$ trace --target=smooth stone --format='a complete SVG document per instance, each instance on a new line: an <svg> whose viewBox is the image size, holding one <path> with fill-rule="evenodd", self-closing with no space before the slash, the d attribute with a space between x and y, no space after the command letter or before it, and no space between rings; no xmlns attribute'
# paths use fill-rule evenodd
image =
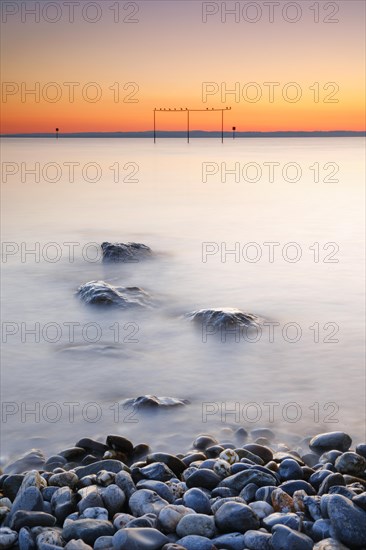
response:
<svg viewBox="0 0 366 550"><path fill-rule="evenodd" d="M318 454L321 454L325 452L335 450L339 451L344 452L348 451L352 444L352 440L349 435L343 432L339 431L331 432L320 434L312 438L309 444L309 448L314 452Z"/></svg>
<svg viewBox="0 0 366 550"><path fill-rule="evenodd" d="M323 469L316 471L315 473L310 476L309 481L314 488L318 490L325 478L332 474L333 472L329 470Z"/></svg>
<svg viewBox="0 0 366 550"><path fill-rule="evenodd" d="M366 510L366 492L361 493L353 497L352 502L353 500L353 503L360 507L364 510Z"/></svg>
<svg viewBox="0 0 366 550"><path fill-rule="evenodd" d="M34 486L30 486L23 491L19 491L13 503L10 515L11 518L18 510L31 511L36 511L43 512L43 500L42 495L39 489Z"/></svg>
<svg viewBox="0 0 366 550"><path fill-rule="evenodd" d="M328 519L318 519L313 523L311 531L311 536L313 540L317 542L323 539L328 538L330 537L331 523L332 522Z"/></svg>
<svg viewBox="0 0 366 550"><path fill-rule="evenodd" d="M105 507L108 511L111 517L112 517L117 513L121 511L124 504L126 500L126 497L122 490L116 484L112 484L102 490L101 494Z"/></svg>
<svg viewBox="0 0 366 550"><path fill-rule="evenodd" d="M75 488L79 480L78 476L73 472L69 471L68 472L58 473L53 475L49 478L48 483L50 486L54 486L61 487L68 486L72 489Z"/></svg>
<svg viewBox="0 0 366 550"><path fill-rule="evenodd" d="M217 458L224 449L221 445L213 445L207 448L206 447L205 453L208 458Z"/></svg>
<svg viewBox="0 0 366 550"><path fill-rule="evenodd" d="M137 483L137 490L143 489L147 489L156 492L158 495L169 503L173 503L175 499L173 493L169 487L164 483L160 481L152 480L142 480Z"/></svg>
<svg viewBox="0 0 366 550"><path fill-rule="evenodd" d="M134 519L136 518L130 514L126 513L120 513L115 516L113 520L113 524L116 530L118 530L124 528L128 523Z"/></svg>
<svg viewBox="0 0 366 550"><path fill-rule="evenodd" d="M272 532L273 534L272 538L271 543L273 550L313 550L313 540L309 537L299 532L295 531L284 525L278 525L273 528Z"/></svg>
<svg viewBox="0 0 366 550"><path fill-rule="evenodd" d="M96 539L102 536L110 536L114 534L114 527L109 521L90 519L80 519L70 523L63 528L62 533L63 539L68 542L72 539L81 539L88 544L93 545Z"/></svg>
<svg viewBox="0 0 366 550"><path fill-rule="evenodd" d="M182 538L186 536L193 535L197 535L202 536L207 538L211 538L216 534L215 521L213 516L208 516L204 514L197 514L184 515L183 517L179 522L176 529L177 535Z"/></svg>
<svg viewBox="0 0 366 550"><path fill-rule="evenodd" d="M131 455L133 451L133 445L131 441L124 437L119 435L108 435L106 439L106 445L113 450L121 452L127 455Z"/></svg>
<svg viewBox="0 0 366 550"><path fill-rule="evenodd" d="M169 504L166 500L163 499L156 493L147 489L141 489L141 490L134 492L129 501L129 506L134 516L139 517L144 515L148 513L153 513L157 515L163 508Z"/></svg>
<svg viewBox="0 0 366 550"><path fill-rule="evenodd" d="M103 520L107 521L108 519L108 511L106 508L100 507L91 507L85 509L78 519L92 519Z"/></svg>
<svg viewBox="0 0 366 550"><path fill-rule="evenodd" d="M192 452L194 453L190 453L182 458L182 461L187 467L191 464L197 461L203 461L207 459L206 455L202 452ZM187 470L186 470L183 475L185 474Z"/></svg>
<svg viewBox="0 0 366 550"><path fill-rule="evenodd" d="M240 472L221 481L219 485L221 487L228 487L235 491L239 494L246 485L250 483L254 483L259 487L271 485L277 485L277 480L275 476L269 473L266 473L258 469L251 469Z"/></svg>
<svg viewBox="0 0 366 550"><path fill-rule="evenodd" d="M314 520L315 521L322 518L321 505L321 498L318 496L306 496L308 497L304 497L303 502L306 509L308 513Z"/></svg>
<svg viewBox="0 0 366 550"><path fill-rule="evenodd" d="M249 483L249 484L245 486L238 496L240 496L248 503L249 503L255 500L256 496L256 492L258 491L258 487L257 485L253 483Z"/></svg>
<svg viewBox="0 0 366 550"><path fill-rule="evenodd" d="M147 514L145 515L134 519L128 522L125 528L156 528L157 526L157 516L154 514Z"/></svg>
<svg viewBox="0 0 366 550"><path fill-rule="evenodd" d="M244 429L246 428L241 427L237 429L234 434L234 437L236 441L239 445L243 445L247 439L248 438L248 434L247 430Z"/></svg>
<svg viewBox="0 0 366 550"><path fill-rule="evenodd" d="M85 455L87 451L85 448L76 446L74 447L68 448L60 452L59 455L63 457L68 461L76 460L77 461L81 460Z"/></svg>
<svg viewBox="0 0 366 550"><path fill-rule="evenodd" d="M267 529L272 530L274 526L279 525L284 525L296 530L299 528L300 520L299 516L294 513L285 513L277 512L268 516L262 520L263 524Z"/></svg>
<svg viewBox="0 0 366 550"><path fill-rule="evenodd" d="M18 510L12 515L10 527L18 532L22 527L33 527L37 526L48 527L53 527L56 523L56 518L52 515L42 512L35 512L22 510Z"/></svg>
<svg viewBox="0 0 366 550"><path fill-rule="evenodd" d="M28 527L24 527L20 529L18 536L18 540L19 550L34 550L36 549L36 545L35 540L29 528Z"/></svg>
<svg viewBox="0 0 366 550"><path fill-rule="evenodd" d="M150 528L127 528L117 531L113 537L113 548L116 550L160 550L164 544L168 544L169 540L166 536L156 529Z"/></svg>
<svg viewBox="0 0 366 550"><path fill-rule="evenodd" d="M32 470L27 473L24 477L20 488L23 492L26 488L33 486L37 487L38 489L42 490L47 487L47 482L40 474L37 470Z"/></svg>
<svg viewBox="0 0 366 550"><path fill-rule="evenodd" d="M342 452L338 450L332 450L326 452L321 455L319 459L319 463L324 465L329 463L334 466L335 462L336 461L338 457L342 455Z"/></svg>
<svg viewBox="0 0 366 550"><path fill-rule="evenodd" d="M160 527L163 532L167 534L171 533L175 533L178 524L184 516L195 513L194 509L181 505L175 505L169 504L160 510L158 517Z"/></svg>
<svg viewBox="0 0 366 550"><path fill-rule="evenodd" d="M139 478L158 481L164 482L169 480L176 476L174 473L165 463L161 462L156 462L148 465L142 468L138 469ZM132 475L133 479L135 479L134 473Z"/></svg>
<svg viewBox="0 0 366 550"><path fill-rule="evenodd" d="M145 461L149 464L157 462L165 463L171 471L173 471L175 475L180 476L187 466L182 460L175 456L167 453L158 452L152 453L147 455Z"/></svg>
<svg viewBox="0 0 366 550"><path fill-rule="evenodd" d="M314 489L311 484L303 480L296 480L292 481L289 481L283 482L280 486L281 489L291 496L293 495L295 491L302 490L303 490L309 495L315 495L316 493Z"/></svg>
<svg viewBox="0 0 366 550"><path fill-rule="evenodd" d="M235 497L227 497L221 498L211 499L211 505L212 513L215 514L224 503L229 502L238 502L242 504L246 504L246 503L242 498L238 496L233 496Z"/></svg>
<svg viewBox="0 0 366 550"><path fill-rule="evenodd" d="M327 494L332 486L345 486L346 484L342 474L338 473L334 473L326 477L320 486L318 490L318 494L321 495Z"/></svg>
<svg viewBox="0 0 366 550"><path fill-rule="evenodd" d="M356 497L356 493L353 491L344 486L331 486L329 490L329 494L340 494L351 500L352 500L355 495Z"/></svg>
<svg viewBox="0 0 366 550"><path fill-rule="evenodd" d="M260 465L264 465L265 461L258 455L245 448L242 449L238 449L238 453L241 460L245 459L249 460L253 463Z"/></svg>
<svg viewBox="0 0 366 550"><path fill-rule="evenodd" d="M176 541L180 545L186 550L214 550L214 546L211 540L205 537L197 535L190 535Z"/></svg>
<svg viewBox="0 0 366 550"><path fill-rule="evenodd" d="M303 472L299 464L294 460L290 459L286 459L281 462L279 467L278 472L282 481L295 480L299 480L303 479Z"/></svg>
<svg viewBox="0 0 366 550"><path fill-rule="evenodd" d="M340 495L329 495L327 505L327 510L332 526L332 535L346 545L357 548L361 548L366 546L366 512L357 506L347 498Z"/></svg>
<svg viewBox="0 0 366 550"><path fill-rule="evenodd" d="M192 488L185 492L183 496L183 504L188 508L193 509L197 513L210 515L212 513L210 501L208 497L201 489L197 488Z"/></svg>
<svg viewBox="0 0 366 550"><path fill-rule="evenodd" d="M272 505L272 492L278 487L274 486L267 486L263 487L260 487L256 492L255 496L255 500L262 501L264 501L271 505Z"/></svg>
<svg viewBox="0 0 366 550"><path fill-rule="evenodd" d="M97 441L91 438L81 438L75 445L74 449L77 448L82 448L89 453L94 454L99 454L103 455L108 449L107 445L99 441Z"/></svg>
<svg viewBox="0 0 366 550"><path fill-rule="evenodd" d="M231 533L229 534L220 535L220 536L213 539L212 542L215 546L217 548L228 550L242 550L245 546L244 539L245 535L238 533Z"/></svg>
<svg viewBox="0 0 366 550"><path fill-rule="evenodd" d="M54 514L57 518L58 522L62 524L66 517L72 513L75 512L77 503L77 496L73 493L69 487L63 487L58 489L53 495L51 499L51 505Z"/></svg>
<svg viewBox="0 0 366 550"><path fill-rule="evenodd" d="M45 501L51 502L52 497L54 493L58 490L58 487L54 486L50 487L46 487L41 491L44 502Z"/></svg>
<svg viewBox="0 0 366 550"><path fill-rule="evenodd" d="M345 546L340 542L332 538L327 538L317 543L313 548L313 550L349 550L349 548Z"/></svg>
<svg viewBox="0 0 366 550"><path fill-rule="evenodd" d="M252 444L247 444L243 446L243 449L245 449L258 456L266 463L270 462L273 458L273 453L271 449L270 448L263 445L259 445L254 443Z"/></svg>
<svg viewBox="0 0 366 550"><path fill-rule="evenodd" d="M86 509L91 508L104 508L104 502L100 493L95 491L90 493L83 498L78 502L77 507L80 513L82 514Z"/></svg>
<svg viewBox="0 0 366 550"><path fill-rule="evenodd" d="M111 459L107 459L95 462L86 466L82 466L75 469L75 472L79 479L89 475L96 474L102 470L105 470L113 473L117 473L128 468L126 465L120 461Z"/></svg>
<svg viewBox="0 0 366 550"><path fill-rule="evenodd" d="M258 517L248 505L237 502L226 502L215 512L215 521L218 529L224 533L235 532L243 533L248 530L259 528L260 524Z"/></svg>
<svg viewBox="0 0 366 550"><path fill-rule="evenodd" d="M265 438L271 441L275 439L275 434L271 429L267 428L255 428L250 431L250 435L251 435L253 439L261 438Z"/></svg>
<svg viewBox="0 0 366 550"><path fill-rule="evenodd" d="M317 454L313 453L307 453L301 456L302 459L307 466L312 467L316 465L318 463L319 457Z"/></svg>
<svg viewBox="0 0 366 550"><path fill-rule="evenodd" d="M127 499L131 499L130 498L135 491L136 493L136 486L133 480L131 474L126 471L121 470L123 471L118 472L115 478L115 482L122 490L127 498Z"/></svg>
<svg viewBox="0 0 366 550"><path fill-rule="evenodd" d="M207 469L197 469L186 479L186 483L188 488L199 487L211 490L218 486L221 480L219 476L211 470Z"/></svg>
<svg viewBox="0 0 366 550"><path fill-rule="evenodd" d="M55 546L63 546L64 542L61 535L60 531L57 529L42 528L41 527L42 531L36 535L36 542L38 550L42 550L46 545ZM35 527L31 532L36 532L39 530Z"/></svg>
<svg viewBox="0 0 366 550"><path fill-rule="evenodd" d="M218 443L218 442L215 438L210 435L206 434L201 434L203 435L199 435L194 441L193 444L193 448L198 450L201 451L205 451L207 447L215 445L219 444Z"/></svg>
<svg viewBox="0 0 366 550"><path fill-rule="evenodd" d="M13 474L15 475L11 475L7 476L3 483L2 491L3 491L4 496L9 498L13 502L22 484L24 477L23 475L19 474Z"/></svg>
<svg viewBox="0 0 366 550"><path fill-rule="evenodd" d="M77 539L73 539L67 543L65 547L65 550L93 550L93 547L85 543L80 539L76 540Z"/></svg>
<svg viewBox="0 0 366 550"><path fill-rule="evenodd" d="M20 474L24 472L28 472L31 470L42 470L44 466L45 462L45 457L41 450L33 449L26 453L14 462L7 464L3 470L5 474Z"/></svg>
<svg viewBox="0 0 366 550"><path fill-rule="evenodd" d="M242 546L250 550L271 550L271 534L252 530L249 530L244 535L244 540L245 546Z"/></svg>
<svg viewBox="0 0 366 550"><path fill-rule="evenodd" d="M113 548L113 536L103 536L97 538L94 544L94 550L112 550Z"/></svg>
<svg viewBox="0 0 366 550"><path fill-rule="evenodd" d="M268 516L275 512L274 511L273 507L266 502L264 501L256 501L249 503L250 508L255 512L259 519L263 519Z"/></svg>
<svg viewBox="0 0 366 550"><path fill-rule="evenodd" d="M366 458L366 443L361 443L356 446L356 453Z"/></svg>
<svg viewBox="0 0 366 550"><path fill-rule="evenodd" d="M342 474L347 474L357 476L361 475L365 472L366 466L366 459L360 455L356 453L352 452L345 452L335 460L335 466L336 470Z"/></svg>
<svg viewBox="0 0 366 550"><path fill-rule="evenodd" d="M7 527L3 527L1 528L0 529L0 549L3 550L7 549L12 548L16 545L18 538L18 532L14 531Z"/></svg>

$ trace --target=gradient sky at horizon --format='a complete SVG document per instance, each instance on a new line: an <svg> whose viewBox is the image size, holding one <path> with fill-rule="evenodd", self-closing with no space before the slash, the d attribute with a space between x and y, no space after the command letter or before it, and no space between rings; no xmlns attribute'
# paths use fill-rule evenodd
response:
<svg viewBox="0 0 366 550"><path fill-rule="evenodd" d="M203 2L196 0L118 2L106 0L98 1L100 20L92 24L82 18L82 9L91 20L98 13L88 0L74 2L75 22L69 22L69 8L66 1L58 0L58 14L53 2L2 2L1 74L3 82L1 104L2 116L1 133L52 132L57 125L64 132L91 131L144 131L152 128L152 109L162 107L218 108L231 106L232 110L225 116L225 130L234 125L241 131L309 130L365 130L365 2L358 0L273 2L274 22L269 22L270 6L265 2ZM195 113L191 118L192 129L216 130L220 127L219 114ZM174 115L158 114L158 129L182 130L185 126L185 117L181 113ZM222 3L229 10L239 5L239 21L232 14L222 23ZM99 101L92 103L85 98L85 93L94 94L96 88L87 84L95 82L102 95ZM202 91L205 82L216 83L214 92L203 102ZM22 9L38 8L41 14L39 23L31 14L26 15ZM298 102L285 101L286 83L297 83L287 89L289 100L302 91ZM70 101L69 89L65 82L76 82L74 103ZM21 89L34 89L38 82L39 97L29 94L22 97ZM203 22L203 6L218 12L207 16L207 23ZM137 89L135 85L124 86L131 81L139 85L132 102L126 102L128 95ZM119 21L115 22L112 7L119 5ZM50 82L57 83L60 100L52 102L56 89ZM275 82L273 101L269 97L269 82ZM45 20L61 14L61 19L53 23ZM240 95L224 93L236 87ZM139 21L133 24L122 20L129 17ZM284 18L294 19L301 13L298 22L291 23ZM6 12L18 8L18 13L6 16ZM257 92L261 95L256 103L251 101ZM326 18L339 20L335 23L325 22ZM319 23L314 22L319 7Z"/></svg>

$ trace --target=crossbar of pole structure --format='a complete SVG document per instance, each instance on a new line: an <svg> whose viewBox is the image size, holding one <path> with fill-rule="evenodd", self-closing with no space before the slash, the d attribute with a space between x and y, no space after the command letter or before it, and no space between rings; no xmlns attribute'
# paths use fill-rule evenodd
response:
<svg viewBox="0 0 366 550"><path fill-rule="evenodd" d="M156 113L161 112L173 114L174 113L187 113L187 141L189 144L190 138L190 112L221 112L221 141L223 144L224 138L224 112L231 110L231 107L227 107L225 108L211 108L201 109L179 108L154 108L153 113L153 129L154 143L156 143Z"/></svg>

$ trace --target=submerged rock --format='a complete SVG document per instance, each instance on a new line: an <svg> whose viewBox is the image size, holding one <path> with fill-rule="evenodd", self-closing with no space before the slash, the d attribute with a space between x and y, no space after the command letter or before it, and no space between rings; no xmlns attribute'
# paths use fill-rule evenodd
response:
<svg viewBox="0 0 366 550"><path fill-rule="evenodd" d="M161 407L163 408L170 407L183 406L190 403L188 400L169 397L159 397L152 395L145 395L136 398L132 398L125 401L124 400L124 404L138 409L145 408L157 408Z"/></svg>
<svg viewBox="0 0 366 550"><path fill-rule="evenodd" d="M4 469L4 474L19 474L29 470L38 469L42 469L45 463L45 457L42 451L37 449L33 449L26 453L14 462L7 464Z"/></svg>
<svg viewBox="0 0 366 550"><path fill-rule="evenodd" d="M185 314L185 317L190 320L200 324L205 327L210 326L215 329L227 329L235 327L243 328L256 327L260 326L263 322L263 319L251 313L245 313L238 309L234 308L211 308L207 309L202 309Z"/></svg>
<svg viewBox="0 0 366 550"><path fill-rule="evenodd" d="M136 243L132 242L126 243L115 243L103 242L101 246L103 255L103 262L136 262L140 260L151 256L152 252L149 247L141 243Z"/></svg>
<svg viewBox="0 0 366 550"><path fill-rule="evenodd" d="M130 307L151 307L151 300L149 295L139 287L115 287L103 281L91 281L82 285L78 289L77 294L84 303L94 305L113 306L124 309Z"/></svg>

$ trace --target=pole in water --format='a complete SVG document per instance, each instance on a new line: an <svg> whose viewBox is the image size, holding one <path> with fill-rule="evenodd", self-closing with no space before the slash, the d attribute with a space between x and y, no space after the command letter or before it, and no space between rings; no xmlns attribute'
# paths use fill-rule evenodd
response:
<svg viewBox="0 0 366 550"><path fill-rule="evenodd" d="M156 143L156 108L154 108L154 125L153 123L154 127L154 143Z"/></svg>
<svg viewBox="0 0 366 550"><path fill-rule="evenodd" d="M224 138L224 110L222 110L221 113L222 114L221 121L221 140L223 144Z"/></svg>
<svg viewBox="0 0 366 550"><path fill-rule="evenodd" d="M191 142L190 141L190 120L189 116L190 114L189 109L187 109L187 143Z"/></svg>
<svg viewBox="0 0 366 550"><path fill-rule="evenodd" d="M56 130L56 139L58 139L59 135L59 128L54 129Z"/></svg>
<svg viewBox="0 0 366 550"><path fill-rule="evenodd" d="M236 127L234 126L232 127L233 135L233 139L235 139L235 135Z"/></svg>

